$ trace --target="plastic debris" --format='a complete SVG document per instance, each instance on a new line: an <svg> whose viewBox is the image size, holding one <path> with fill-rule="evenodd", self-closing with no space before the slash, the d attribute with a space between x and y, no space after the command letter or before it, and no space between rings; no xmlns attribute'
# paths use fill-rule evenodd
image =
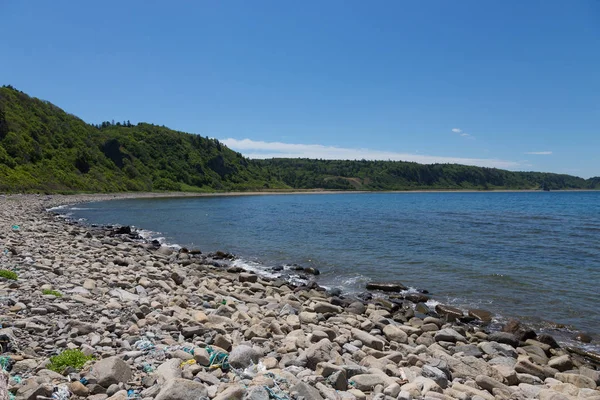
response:
<svg viewBox="0 0 600 400"><path fill-rule="evenodd" d="M12 230L14 231L18 231L20 230L20 226L18 225L12 225Z"/></svg>
<svg viewBox="0 0 600 400"><path fill-rule="evenodd" d="M137 393L136 393L134 389L129 389L127 392L127 400L132 399L140 399L141 397L141 395Z"/></svg>
<svg viewBox="0 0 600 400"><path fill-rule="evenodd" d="M194 359L189 359L191 360L182 361L184 362L180 363L180 368L182 368L186 365L191 365L196 364L196 360Z"/></svg>
<svg viewBox="0 0 600 400"><path fill-rule="evenodd" d="M1 358L0 356L0 367L5 371L10 372L14 363L14 362L11 358L6 356L2 356Z"/></svg>
<svg viewBox="0 0 600 400"><path fill-rule="evenodd" d="M142 366L143 371L147 373L153 372L154 370L153 366L147 363L144 363Z"/></svg>
<svg viewBox="0 0 600 400"><path fill-rule="evenodd" d="M134 345L135 348L142 351L149 351L155 348L155 345L150 341L146 339L141 339L137 341L136 341Z"/></svg>
<svg viewBox="0 0 600 400"><path fill-rule="evenodd" d="M54 400L67 400L71 397L71 393L69 391L66 387L62 386L63 387L55 387L51 398Z"/></svg>
<svg viewBox="0 0 600 400"><path fill-rule="evenodd" d="M209 368L212 369L220 368L227 371L230 367L228 361L228 354L223 352L215 351L210 345L205 348L209 355L209 362L210 360Z"/></svg>
<svg viewBox="0 0 600 400"><path fill-rule="evenodd" d="M90 382L84 377L83 377L81 378L80 378L79 382L85 386Z"/></svg>

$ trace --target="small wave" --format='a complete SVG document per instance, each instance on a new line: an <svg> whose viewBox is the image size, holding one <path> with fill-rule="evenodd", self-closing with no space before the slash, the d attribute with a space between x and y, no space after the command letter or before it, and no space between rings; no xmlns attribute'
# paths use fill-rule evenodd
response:
<svg viewBox="0 0 600 400"><path fill-rule="evenodd" d="M52 208L48 208L45 210L49 212L61 210L66 208L68 206L66 205L58 205L60 206L50 207Z"/></svg>
<svg viewBox="0 0 600 400"><path fill-rule="evenodd" d="M242 259L237 259L232 262L233 266L242 268L245 270L254 272L259 275L266 277L272 278L276 278L280 276L279 274L271 272L266 266L260 263L246 260Z"/></svg>

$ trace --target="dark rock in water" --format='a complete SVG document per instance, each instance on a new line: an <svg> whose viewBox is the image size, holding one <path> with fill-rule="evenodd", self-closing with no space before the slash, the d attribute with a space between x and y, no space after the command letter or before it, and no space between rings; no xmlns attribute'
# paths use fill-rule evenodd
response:
<svg viewBox="0 0 600 400"><path fill-rule="evenodd" d="M591 343L592 339L593 338L589 335L585 333L577 333L579 334L575 335L574 339L583 343Z"/></svg>
<svg viewBox="0 0 600 400"><path fill-rule="evenodd" d="M401 283L397 282L393 283L394 282L369 282L366 286L366 290L378 290L388 292L398 292L409 289Z"/></svg>
<svg viewBox="0 0 600 400"><path fill-rule="evenodd" d="M538 335L531 329L522 325L519 321L515 320L510 320L502 329L502 331L514 334L518 341L525 341L528 339L535 339Z"/></svg>
<svg viewBox="0 0 600 400"><path fill-rule="evenodd" d="M474 317L470 316L466 315L468 316L464 316L458 319L460 322L468 324L471 323L473 323L478 320Z"/></svg>
<svg viewBox="0 0 600 400"><path fill-rule="evenodd" d="M131 234L132 232L131 227L129 226L123 226L113 230L113 234Z"/></svg>
<svg viewBox="0 0 600 400"><path fill-rule="evenodd" d="M560 346L555 339L550 335L546 334L542 334L537 336L536 340L540 342L548 345L552 348L560 348Z"/></svg>
<svg viewBox="0 0 600 400"><path fill-rule="evenodd" d="M295 271L303 271L304 269L305 268L301 266L296 264L293 264L291 269Z"/></svg>
<svg viewBox="0 0 600 400"><path fill-rule="evenodd" d="M183 247L179 250L179 253L189 253L189 250L187 248Z"/></svg>
<svg viewBox="0 0 600 400"><path fill-rule="evenodd" d="M316 268L312 267L307 267L302 270L306 273L307 273L311 274L317 276L315 275L320 275L320 271Z"/></svg>
<svg viewBox="0 0 600 400"><path fill-rule="evenodd" d="M366 311L366 309L365 305L360 302L353 302L345 309L350 313L361 315L362 314Z"/></svg>
<svg viewBox="0 0 600 400"><path fill-rule="evenodd" d="M202 254L202 253L200 249L193 249L189 251L189 254L192 255L198 255Z"/></svg>
<svg viewBox="0 0 600 400"><path fill-rule="evenodd" d="M232 254L221 251L217 251L217 252L209 254L210 257L217 260L231 260L235 259L235 256Z"/></svg>
<svg viewBox="0 0 600 400"><path fill-rule="evenodd" d="M429 294L429 291L424 289L417 289L417 292L420 293L425 294Z"/></svg>
<svg viewBox="0 0 600 400"><path fill-rule="evenodd" d="M437 304L435 307L436 312L442 316L445 316L448 321L455 321L460 318L464 317L463 311L457 308L450 306L441 304Z"/></svg>
<svg viewBox="0 0 600 400"><path fill-rule="evenodd" d="M242 268L237 266L232 266L227 269L227 272L232 273L240 273L246 271Z"/></svg>
<svg viewBox="0 0 600 400"><path fill-rule="evenodd" d="M479 309L472 309L468 310L468 315L481 321L486 322L490 322L492 319L492 313L488 311Z"/></svg>
<svg viewBox="0 0 600 400"><path fill-rule="evenodd" d="M415 308L416 311L423 314L428 315L432 312L431 311L427 305L423 303L418 303Z"/></svg>
<svg viewBox="0 0 600 400"><path fill-rule="evenodd" d="M341 296L342 292L342 290L338 288L334 288L330 289L329 292L328 292L330 296L337 297Z"/></svg>
<svg viewBox="0 0 600 400"><path fill-rule="evenodd" d="M152 239L151 244L156 247L160 247L161 245L161 243L157 240L153 240Z"/></svg>
<svg viewBox="0 0 600 400"><path fill-rule="evenodd" d="M404 294L403 298L414 303L423 303L427 302L430 298L424 294L418 293L409 293L405 295Z"/></svg>
<svg viewBox="0 0 600 400"><path fill-rule="evenodd" d="M382 298L378 298L373 301L373 303L379 305L383 308L387 310L387 311L394 312L400 309L400 305L397 304Z"/></svg>
<svg viewBox="0 0 600 400"><path fill-rule="evenodd" d="M359 299L367 301L367 300L371 300L373 298L372 294L367 292L364 292L357 295L357 296Z"/></svg>
<svg viewBox="0 0 600 400"><path fill-rule="evenodd" d="M331 297L330 302L332 304L337 306L346 307L351 304L351 301L347 299L343 299L338 297Z"/></svg>
<svg viewBox="0 0 600 400"><path fill-rule="evenodd" d="M519 346L519 341L517 337L513 334L508 332L494 332L489 334L487 339L491 342L496 342L506 344L516 348Z"/></svg>
<svg viewBox="0 0 600 400"><path fill-rule="evenodd" d="M284 267L282 266L276 266L272 268L272 271L279 272L279 271L283 271Z"/></svg>

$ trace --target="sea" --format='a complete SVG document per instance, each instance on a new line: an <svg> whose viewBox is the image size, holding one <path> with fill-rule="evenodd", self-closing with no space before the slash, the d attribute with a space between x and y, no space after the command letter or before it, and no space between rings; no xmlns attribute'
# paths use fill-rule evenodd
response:
<svg viewBox="0 0 600 400"><path fill-rule="evenodd" d="M75 205L57 210L62 214L86 224L132 225L147 238L157 239L167 245L198 249L205 253L220 250L237 255L235 264L271 277L282 273L294 279L293 265L318 268L321 273L313 278L322 286L341 289L345 295L355 295L365 291L365 284L370 281L400 282L414 290L427 290L431 297L429 307L441 302L465 309L480 308L494 313L494 324L500 325L510 318L520 319L540 332L552 334L562 342L571 344L576 333L585 332L593 337L593 343L579 346L596 352L600 348L600 192L409 192L405 193L356 193L257 195L115 200ZM273 268L282 266L285 270L277 273Z"/></svg>

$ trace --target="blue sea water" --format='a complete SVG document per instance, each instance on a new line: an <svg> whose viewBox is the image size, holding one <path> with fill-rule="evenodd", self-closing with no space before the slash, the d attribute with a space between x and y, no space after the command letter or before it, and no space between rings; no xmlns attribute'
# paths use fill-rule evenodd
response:
<svg viewBox="0 0 600 400"><path fill-rule="evenodd" d="M223 250L241 256L240 264L261 271L269 271L273 266L294 264L317 267L322 273L316 280L322 285L340 288L349 293L361 292L369 280L399 281L410 287L428 289L435 301L466 308L481 308L493 311L499 320L510 317L518 318L542 329L566 338L575 331L600 333L600 192L463 192L459 193L410 193L304 194L120 200L79 205L67 210L75 218L84 218L88 223L132 225L162 237L169 243L207 251Z"/></svg>

